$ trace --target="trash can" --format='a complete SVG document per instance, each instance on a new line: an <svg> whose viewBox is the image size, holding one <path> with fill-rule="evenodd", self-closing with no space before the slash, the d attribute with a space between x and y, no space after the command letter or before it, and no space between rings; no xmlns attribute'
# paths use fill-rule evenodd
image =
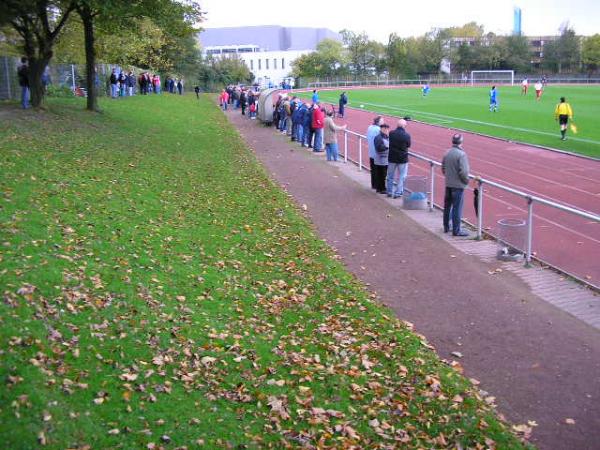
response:
<svg viewBox="0 0 600 450"><path fill-rule="evenodd" d="M502 218L497 223L498 246L497 255L497 259L504 261L517 261L524 257L524 252L526 237L527 223L525 219L511 218Z"/></svg>
<svg viewBox="0 0 600 450"><path fill-rule="evenodd" d="M408 176L405 180L404 184L403 203L403 208L410 210L426 210L428 207L427 184L427 176Z"/></svg>

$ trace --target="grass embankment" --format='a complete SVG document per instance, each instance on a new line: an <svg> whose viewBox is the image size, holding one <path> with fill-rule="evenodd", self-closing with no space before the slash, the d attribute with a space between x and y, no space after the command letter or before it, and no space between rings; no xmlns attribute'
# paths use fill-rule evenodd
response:
<svg viewBox="0 0 600 450"><path fill-rule="evenodd" d="M520 444L455 368L441 364L424 340L376 303L316 236L302 214L272 182L211 100L166 95L103 102L104 115L85 114L80 100L52 100L46 113L4 109L0 132L1 239L0 280L4 297L0 309L0 340L1 348L0 441L6 449L31 448L41 443L50 448L194 448L198 445L215 448L302 446L376 448L386 445L445 448L457 442L466 447L520 448Z"/></svg>
<svg viewBox="0 0 600 450"><path fill-rule="evenodd" d="M535 101L535 92L531 82L527 96L521 95L520 85L511 86L498 86L499 96L499 111L495 113L489 111L489 87L440 88L432 84L428 97L424 98L419 88L381 89L360 89L348 91L350 106L357 107L364 104L364 109L382 114L400 116L409 115L417 120L433 124L473 131L510 140L544 146L600 158L600 130L597 125L600 108L600 86L585 86L547 85L540 101ZM554 119L554 110L561 96L565 96L574 111L574 120L579 133L568 132L567 141L561 141L558 124ZM341 90L337 91L320 91L319 96L324 102L337 104ZM305 98L309 98L311 94L302 94Z"/></svg>

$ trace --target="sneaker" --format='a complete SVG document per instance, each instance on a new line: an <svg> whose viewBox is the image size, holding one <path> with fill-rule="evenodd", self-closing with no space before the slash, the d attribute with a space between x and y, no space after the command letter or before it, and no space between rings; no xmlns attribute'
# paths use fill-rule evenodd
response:
<svg viewBox="0 0 600 450"><path fill-rule="evenodd" d="M458 237L467 237L471 234L466 231L462 230L455 234L453 232L453 236Z"/></svg>

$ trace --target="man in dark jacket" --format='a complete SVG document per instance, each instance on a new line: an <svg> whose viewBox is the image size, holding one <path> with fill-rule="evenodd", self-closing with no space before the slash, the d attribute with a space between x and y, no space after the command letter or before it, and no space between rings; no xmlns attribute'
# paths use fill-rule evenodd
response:
<svg viewBox="0 0 600 450"><path fill-rule="evenodd" d="M314 109L317 106L313 104L309 107L305 113L304 118L303 124L304 146L312 149L312 144L314 132L312 128L312 116Z"/></svg>
<svg viewBox="0 0 600 450"><path fill-rule="evenodd" d="M29 75L29 70L28 61L26 57L21 57L21 64L18 66L17 73L19 85L21 88L21 104L23 109L28 109L29 107L30 92Z"/></svg>
<svg viewBox="0 0 600 450"><path fill-rule="evenodd" d="M240 94L239 98L239 102L241 109L241 114L244 115L245 115L247 97L245 89L243 89Z"/></svg>
<svg viewBox="0 0 600 450"><path fill-rule="evenodd" d="M376 192L380 194L385 194L387 190L385 186L388 162L389 148L390 144L389 137L389 125L383 123L380 127L380 133L375 137L374 142L375 150L376 152L374 160L375 182Z"/></svg>
<svg viewBox="0 0 600 450"><path fill-rule="evenodd" d="M340 118L344 118L345 106L348 102L348 98L346 92L344 91L340 96L339 102L338 115Z"/></svg>
<svg viewBox="0 0 600 450"><path fill-rule="evenodd" d="M118 94L118 76L115 68L113 68L110 76L110 80L111 98L117 98Z"/></svg>
<svg viewBox="0 0 600 450"><path fill-rule="evenodd" d="M386 185L388 197L397 198L403 195L404 181L406 178L408 170L408 152L411 145L411 137L405 130L408 122L404 119L399 119L397 128L390 133L389 138L390 144L388 160L387 179ZM398 181L395 185L394 179L398 172Z"/></svg>

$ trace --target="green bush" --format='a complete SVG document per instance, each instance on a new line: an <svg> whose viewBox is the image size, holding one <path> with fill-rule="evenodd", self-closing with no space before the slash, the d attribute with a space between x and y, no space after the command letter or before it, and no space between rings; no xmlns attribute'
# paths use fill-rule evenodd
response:
<svg viewBox="0 0 600 450"><path fill-rule="evenodd" d="M48 85L46 89L46 95L49 97L60 97L65 98L74 96L74 94L70 87L66 86Z"/></svg>

